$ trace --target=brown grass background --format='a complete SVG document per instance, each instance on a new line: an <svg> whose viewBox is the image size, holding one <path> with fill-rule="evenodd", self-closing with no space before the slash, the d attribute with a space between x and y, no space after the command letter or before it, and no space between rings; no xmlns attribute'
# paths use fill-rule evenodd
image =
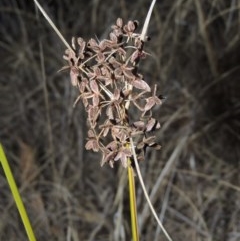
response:
<svg viewBox="0 0 240 241"><path fill-rule="evenodd" d="M146 44L146 50L152 55L140 65L149 85L158 84L159 94L166 96L166 101L156 113L162 125L157 137L162 145L161 151L147 153L145 162L140 163L143 177L157 212L174 241L240 241L240 96L240 2L236 0L158 0L150 23L149 32L152 40ZM68 73L56 73L64 64L62 57L65 47L41 15L38 22L32 1L0 0L0 139L3 144L38 240L79 241L131 240L128 193L126 171L117 162L113 170L108 165L101 168L99 164L101 156L85 151L86 117L82 105L72 108L77 92L71 85ZM41 0L41 4L70 43L72 36L106 38L112 23L120 16L125 20L136 19L143 24L150 1L102 0L81 1L73 0ZM26 235L3 172L0 167L0 241L27 240ZM137 181L137 201L139 213L140 233L141 240L151 241L166 240L149 211L141 188ZM43 53L45 70L41 67L40 54ZM38 45L42 42L42 51Z"/></svg>

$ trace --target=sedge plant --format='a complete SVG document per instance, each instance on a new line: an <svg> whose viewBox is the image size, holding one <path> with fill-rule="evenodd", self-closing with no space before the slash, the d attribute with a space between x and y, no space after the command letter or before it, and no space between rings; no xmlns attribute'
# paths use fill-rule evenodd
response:
<svg viewBox="0 0 240 241"><path fill-rule="evenodd" d="M125 23L119 17L114 24L108 38L100 41L93 38L86 40L80 37L72 39L71 47L67 42L40 5L37 0L34 0L35 4L61 39L67 48L65 52L64 57L67 63L61 70L69 70L72 85L79 90L79 95L74 104L75 107L81 100L84 106L87 116L88 127L86 149L102 153L101 165L108 164L112 167L119 161L124 168L128 168L129 192L132 233L133 241L139 241L135 188L135 170L138 177L147 201L153 214L168 240L172 240L164 228L155 211L148 196L141 174L138 162L144 160L146 148L151 148L160 149L160 145L156 141L156 137L155 133L160 127L158 120L154 118L152 109L156 106L160 106L162 102L157 93L157 85L150 87L140 70L139 62L145 59L149 55L144 50L144 45L148 41L147 32L148 26L153 8L156 1L152 1L151 5L141 32L137 32L139 25L138 21L129 21ZM29 240L34 241L35 237L31 231L31 226L26 214L20 214L24 217L23 222L29 223L26 227L27 232L33 236ZM19 212L24 209L18 205Z"/></svg>

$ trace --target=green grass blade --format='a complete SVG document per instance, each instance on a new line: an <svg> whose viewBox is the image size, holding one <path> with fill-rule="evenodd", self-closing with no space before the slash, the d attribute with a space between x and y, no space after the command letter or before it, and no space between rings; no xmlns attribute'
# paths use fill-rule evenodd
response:
<svg viewBox="0 0 240 241"><path fill-rule="evenodd" d="M25 208L20 195L14 178L8 162L2 146L0 142L0 163L1 163L8 182L8 184L10 188L16 204L23 223L28 237L29 241L36 241L36 239L30 222Z"/></svg>

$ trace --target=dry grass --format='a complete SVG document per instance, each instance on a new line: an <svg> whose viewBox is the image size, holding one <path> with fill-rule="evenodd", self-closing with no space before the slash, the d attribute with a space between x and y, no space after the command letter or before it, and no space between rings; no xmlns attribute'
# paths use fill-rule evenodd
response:
<svg viewBox="0 0 240 241"><path fill-rule="evenodd" d="M159 137L163 147L161 152L147 152L147 161L140 164L147 187L157 210L173 240L209 241L214 240L235 241L240 240L240 119L239 92L240 57L239 52L240 5L238 1L210 0L188 0L170 1L158 1L150 25L151 40L147 45L147 49L152 55L141 68L150 84L158 83L160 89L167 98L158 113L162 126ZM99 168L100 157L84 149L85 142L86 116L80 104L75 110L72 106L77 94L69 82L69 76L56 73L63 65L62 55L65 48L43 18L38 22L36 18L33 3L2 0L0 4L0 54L1 58L0 73L0 138L5 148L35 230L38 240L93 240L130 240L130 235L126 173L121 166L111 169L107 166ZM68 41L73 35L87 38L95 34L100 39L106 37L109 27L118 16L127 19L137 19L143 23L149 5L148 1L101 1L95 0L84 3L77 1L40 1ZM26 240L25 233L19 218L4 176L0 169L0 187L1 191L0 204L0 240ZM156 228L156 224L148 209L140 186L137 187L141 240L164 240L163 234ZM43 44L46 80L45 87L41 68L39 44L40 38Z"/></svg>

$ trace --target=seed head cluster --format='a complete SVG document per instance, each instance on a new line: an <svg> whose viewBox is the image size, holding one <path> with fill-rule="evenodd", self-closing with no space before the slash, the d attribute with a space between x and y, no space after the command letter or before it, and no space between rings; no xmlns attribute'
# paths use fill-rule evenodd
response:
<svg viewBox="0 0 240 241"><path fill-rule="evenodd" d="M127 167L129 158L131 160L133 156L130 144L130 139L132 137L138 160L144 159L144 154L147 147L153 147L159 150L160 146L155 141L156 137L153 133L160 128L159 122L152 115L152 109L156 106L161 105L161 99L156 95L157 89L156 85L152 88L147 84L139 70L139 61L148 55L143 49L144 43L140 38L140 34L135 32L138 26L138 21L129 21L125 25L120 17L113 26L108 39L104 39L100 41L93 39L86 41L82 38L72 38L72 48L65 51L64 59L68 61L68 65L62 69L70 68L71 84L79 89L79 96L75 104L81 99L87 113L87 120L89 128L86 149L102 153L102 158L101 165L109 163L112 168L114 163L120 160L123 166Z"/></svg>

